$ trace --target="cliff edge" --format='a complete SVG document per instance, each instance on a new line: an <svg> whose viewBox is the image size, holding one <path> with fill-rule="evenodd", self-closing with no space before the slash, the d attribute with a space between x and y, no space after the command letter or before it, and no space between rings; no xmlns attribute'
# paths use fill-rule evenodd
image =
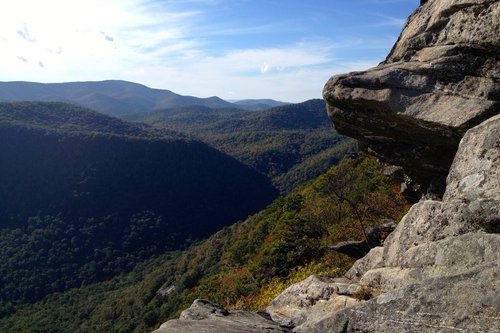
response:
<svg viewBox="0 0 500 333"><path fill-rule="evenodd" d="M157 332L233 332L225 329L234 324L239 328L235 332L300 332L305 333L340 332L500 332L500 133L499 96L500 2L496 0L421 0L421 5L410 17L400 37L385 61L374 69L332 77L325 86L324 97L328 105L328 113L339 133L358 138L361 148L389 163L402 166L433 194L415 204L381 246L373 248L366 256L356 262L343 279L313 276L288 288L271 302L264 313L255 318L244 312L229 312L204 301L197 301L179 319L167 322Z"/></svg>
<svg viewBox="0 0 500 333"><path fill-rule="evenodd" d="M328 113L337 130L341 133L358 139L361 148L392 164L402 166L432 192L441 195L444 190L444 180L455 155L460 139L466 131L492 116L500 112L498 97L500 93L498 65L500 58L500 23L500 2L493 0L430 0L421 5L410 17L398 40L384 62L370 70L334 76L326 84L323 93L328 106Z"/></svg>

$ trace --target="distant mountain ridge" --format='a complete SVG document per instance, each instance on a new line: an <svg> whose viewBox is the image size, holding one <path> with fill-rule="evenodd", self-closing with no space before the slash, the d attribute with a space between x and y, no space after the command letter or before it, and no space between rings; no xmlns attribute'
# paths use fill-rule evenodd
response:
<svg viewBox="0 0 500 333"><path fill-rule="evenodd" d="M113 116L121 116L129 114L149 112L158 109L191 106L195 105L213 108L225 108L244 107L226 101L216 96L205 98L201 98L190 96L183 96L168 90L154 89L132 82L117 80L107 80L105 81L71 82L65 83L42 83L18 81L12 82L0 82L0 102L38 101L51 102L62 102L74 104L89 108Z"/></svg>
<svg viewBox="0 0 500 333"><path fill-rule="evenodd" d="M239 100L233 103L239 106L242 106L248 109L255 110L265 110L274 107L286 105L291 104L286 102L278 101L271 99L247 99L243 100Z"/></svg>

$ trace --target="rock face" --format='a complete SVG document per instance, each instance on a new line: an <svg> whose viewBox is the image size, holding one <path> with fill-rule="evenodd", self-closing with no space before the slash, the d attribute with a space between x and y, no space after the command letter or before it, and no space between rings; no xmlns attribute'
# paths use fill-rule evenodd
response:
<svg viewBox="0 0 500 333"><path fill-rule="evenodd" d="M313 275L303 281L289 287L273 300L266 310L274 321L278 322L282 325L295 328L305 326L310 326L328 317L333 313L339 310L360 302L350 296L357 292L360 286L345 278L330 278Z"/></svg>
<svg viewBox="0 0 500 333"><path fill-rule="evenodd" d="M386 60L377 67L367 71L346 74L332 77L325 86L323 93L328 105L329 115L340 133L357 138L362 148L390 163L402 166L425 184L433 184L435 192L442 192L444 180L455 154L460 139L467 130L499 112L498 97L500 93L498 65L500 58L500 2L496 0L433 0L425 2L412 14L398 40Z"/></svg>
<svg viewBox="0 0 500 333"><path fill-rule="evenodd" d="M428 280L386 293L367 302L338 312L333 316L318 323L306 330L300 332L433 332L498 332L500 328L499 319L499 301L498 264L491 264L484 266L479 266L462 274Z"/></svg>

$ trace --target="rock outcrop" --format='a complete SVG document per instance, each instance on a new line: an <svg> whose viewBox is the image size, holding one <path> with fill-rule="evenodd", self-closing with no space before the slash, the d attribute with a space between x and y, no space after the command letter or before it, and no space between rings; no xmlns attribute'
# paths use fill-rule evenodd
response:
<svg viewBox="0 0 500 333"><path fill-rule="evenodd" d="M330 278L313 275L303 281L289 287L273 300L266 310L270 314L272 319L284 326L297 328L303 326L310 326L331 316L335 312L360 302L351 296L359 291L360 287L359 285L346 278Z"/></svg>
<svg viewBox="0 0 500 333"><path fill-rule="evenodd" d="M367 71L335 76L330 79L323 90L324 97L327 102L329 115L339 132L358 139L361 147L391 164L403 166L425 185L432 184L431 191L442 195L444 180L455 154L460 139L469 128L500 112L498 97L500 93L498 65L500 58L500 3L496 0L431 0L423 3L410 17L398 40L386 60L377 67Z"/></svg>
<svg viewBox="0 0 500 333"><path fill-rule="evenodd" d="M179 333L221 333L225 332L229 333L259 333L263 332L270 333L282 333L291 332L289 328L282 327L268 318L266 318L267 314L263 314L241 311L228 311L216 304L207 300L194 300L191 307L182 312L179 319L167 321L166 323L162 324L160 328L152 333L168 333L172 332Z"/></svg>
<svg viewBox="0 0 500 333"><path fill-rule="evenodd" d="M498 233L500 222L500 114L468 131L461 143L447 180L447 187L443 201L425 200L414 205L395 230L386 240L383 247L375 248L365 257L357 261L345 276L366 290L369 295L379 296L361 304L340 311L304 329L298 326L297 332L418 332L425 331L500 332L500 237Z"/></svg>
<svg viewBox="0 0 500 333"><path fill-rule="evenodd" d="M439 199L423 199L414 205L381 246L373 247L368 254L356 262L343 278L311 277L288 288L265 309L272 320L269 328L260 327L262 333L272 329L302 333L351 332L500 332L500 131L499 98L500 0L429 0L424 2L410 18L398 41L384 63L372 70L333 77L325 87L324 96L328 104L328 112L339 132L355 137L370 152L390 163L403 166L429 185L431 192L440 192ZM197 323L210 325L215 317L222 317L224 325L231 320L232 313L219 309L220 315L201 316ZM188 332L179 328L184 318L165 324L163 332ZM257 314L239 313L238 316L260 316ZM241 332L234 330L221 328L220 332Z"/></svg>

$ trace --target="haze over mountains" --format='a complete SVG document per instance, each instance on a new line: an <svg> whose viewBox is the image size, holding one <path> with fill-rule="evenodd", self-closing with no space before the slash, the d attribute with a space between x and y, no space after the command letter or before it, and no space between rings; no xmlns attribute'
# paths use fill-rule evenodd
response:
<svg viewBox="0 0 500 333"><path fill-rule="evenodd" d="M74 104L89 108L113 116L121 116L129 114L149 112L154 110L195 105L212 108L234 108L260 110L275 106L286 104L272 100L246 100L235 103L231 103L216 97L201 98L190 96L183 96L168 90L154 89L132 82L116 80L109 80L105 81L54 83L18 82L0 82L0 101L4 102L27 101L39 101L62 102Z"/></svg>

